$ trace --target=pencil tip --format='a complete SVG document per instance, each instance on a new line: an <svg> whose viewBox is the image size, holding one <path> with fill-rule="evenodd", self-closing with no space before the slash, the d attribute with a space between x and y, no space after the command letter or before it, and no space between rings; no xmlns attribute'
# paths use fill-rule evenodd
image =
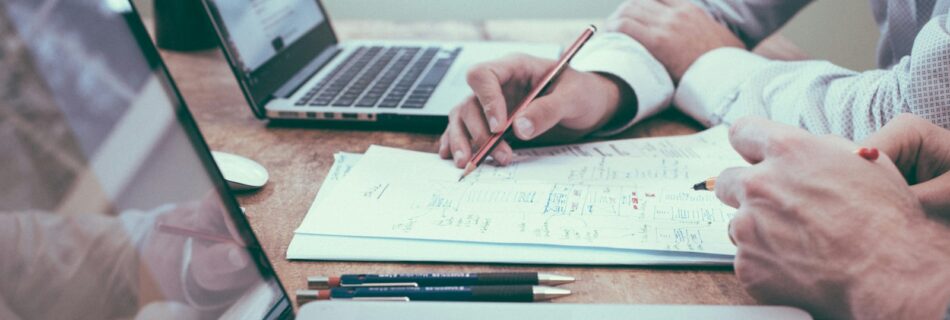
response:
<svg viewBox="0 0 950 320"><path fill-rule="evenodd" d="M459 183L477 167L471 163L468 163L464 169L464 171L460 177L458 181Z"/></svg>
<svg viewBox="0 0 950 320"><path fill-rule="evenodd" d="M706 183L705 181L698 183L693 185L692 189L695 191L706 190L707 190Z"/></svg>

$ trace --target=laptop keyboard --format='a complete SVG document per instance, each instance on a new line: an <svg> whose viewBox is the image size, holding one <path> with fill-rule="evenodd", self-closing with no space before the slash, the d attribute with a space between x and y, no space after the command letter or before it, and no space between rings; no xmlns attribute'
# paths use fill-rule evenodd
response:
<svg viewBox="0 0 950 320"><path fill-rule="evenodd" d="M394 108L417 109L423 108L433 92L459 54L462 48L458 48L446 55L439 56L440 47L423 48L419 47L374 47L359 47L299 99L295 102L295 106L374 108Z"/></svg>

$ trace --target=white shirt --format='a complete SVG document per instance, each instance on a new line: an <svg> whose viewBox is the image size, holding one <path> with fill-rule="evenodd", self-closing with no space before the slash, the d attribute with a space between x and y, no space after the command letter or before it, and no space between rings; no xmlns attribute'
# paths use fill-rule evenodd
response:
<svg viewBox="0 0 950 320"><path fill-rule="evenodd" d="M637 114L625 127L605 128L603 134L617 133L637 122L668 107L671 100L677 108L707 126L728 123L746 115L759 115L776 121L801 127L818 134L831 133L857 140L865 138L898 114L911 113L921 116L945 128L950 128L950 22L947 17L950 12L950 0L889 1L873 0L872 5L882 33L878 56L882 69L863 72L855 72L824 61L773 61L741 49L723 48L708 52L691 65L675 90L664 68L641 44L623 34L605 33L593 38L571 65L580 71L593 71L611 74L625 81L637 96ZM772 33L809 1L785 1L779 0L757 1L759 7L751 8L747 2L733 0L697 1L709 10L710 14L732 30L751 47Z"/></svg>

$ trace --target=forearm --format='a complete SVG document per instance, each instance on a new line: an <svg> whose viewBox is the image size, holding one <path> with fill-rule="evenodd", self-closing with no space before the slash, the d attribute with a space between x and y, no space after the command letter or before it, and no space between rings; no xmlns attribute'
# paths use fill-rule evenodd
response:
<svg viewBox="0 0 950 320"><path fill-rule="evenodd" d="M942 26L943 20L936 19L926 25L919 35L913 55L889 70L877 70L860 73L836 66L828 62L812 61L789 62L771 61L738 49L719 49L708 53L695 62L686 73L674 98L674 103L685 112L706 125L731 122L746 115L759 115L781 122L802 127L814 133L832 133L859 140L875 131L898 114L909 113L921 116L945 128L950 127L950 93L944 88L950 81L950 37Z"/></svg>
<svg viewBox="0 0 950 320"><path fill-rule="evenodd" d="M693 0L694 3L704 9L718 21L726 26L750 48L754 47L761 41L779 29L798 12L813 0L775 0L755 1L733 0Z"/></svg>
<svg viewBox="0 0 950 320"><path fill-rule="evenodd" d="M40 318L53 317L55 313L88 315L92 317L111 317L123 315L112 313L125 305L130 307L125 312L135 311L136 257L136 253L117 219L99 216L64 217L51 214L34 212L17 214L0 214L0 253L4 258L0 260L0 274L4 280L0 290L11 312L34 315ZM66 299L37 299L37 297L69 297ZM89 295L88 288L97 288L94 295ZM75 297L84 297L83 303L77 303Z"/></svg>
<svg viewBox="0 0 950 320"><path fill-rule="evenodd" d="M648 117L659 112L669 106L674 92L673 83L665 69L641 44L626 35L618 33L607 32L599 35L591 40L572 62L572 67L580 71L593 72L604 75L618 85L621 95L633 95L624 99L614 114L616 118L609 120L607 125L594 134L603 136L615 134Z"/></svg>

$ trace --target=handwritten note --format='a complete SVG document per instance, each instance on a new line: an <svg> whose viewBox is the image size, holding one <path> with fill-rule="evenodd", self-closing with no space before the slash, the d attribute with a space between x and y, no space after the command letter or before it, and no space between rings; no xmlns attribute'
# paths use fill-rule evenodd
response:
<svg viewBox="0 0 950 320"><path fill-rule="evenodd" d="M610 141L611 150L634 150L608 156L589 151L603 146L582 145L559 148L575 151L553 155L542 149L520 151L515 164L507 167L482 166L462 182L456 182L461 170L436 155L375 146L371 147L325 197L316 202L298 232L312 234L503 243L533 244L734 254L735 250L726 236L726 225L735 210L721 204L712 193L693 192L687 188L694 182L719 173L724 168L744 164L730 149L716 149L711 158L693 158L692 153L711 144L692 135L669 142L650 138L650 145L668 145L662 148L642 150L643 141ZM655 156L673 149L679 150L676 156Z"/></svg>
<svg viewBox="0 0 950 320"><path fill-rule="evenodd" d="M338 183L343 179L358 162L362 155L360 154L341 152L334 154L334 162L322 184L319 191L315 197L307 214L301 224L301 226L313 225L319 217L315 213L329 194L328 190L333 190ZM301 228L299 228L294 233L301 233Z"/></svg>
<svg viewBox="0 0 950 320"><path fill-rule="evenodd" d="M598 157L658 158L671 159L707 159L734 160L739 156L731 150L727 137L728 129L723 126L718 126L696 134L679 136L629 139L570 145L516 150L516 154L520 156Z"/></svg>

